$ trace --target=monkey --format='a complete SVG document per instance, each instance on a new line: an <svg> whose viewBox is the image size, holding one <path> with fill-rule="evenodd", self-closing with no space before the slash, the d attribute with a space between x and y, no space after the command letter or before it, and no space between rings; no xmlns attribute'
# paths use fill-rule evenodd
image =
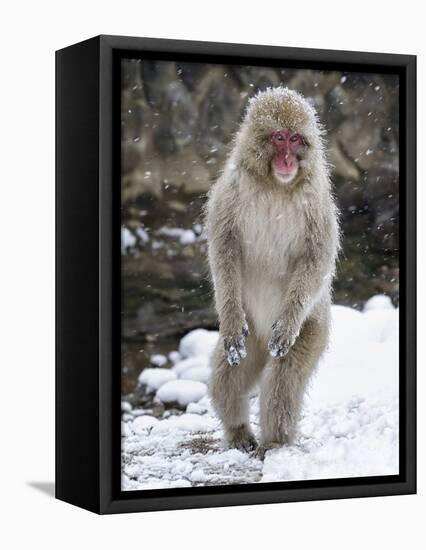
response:
<svg viewBox="0 0 426 550"><path fill-rule="evenodd" d="M209 393L213 407L222 424L228 447L250 452L262 460L269 449L293 443L307 385L328 342L332 285L340 237L337 207L332 193L329 167L325 158L324 130L312 105L298 92L281 86L259 92L250 99L221 174L209 190L206 208L208 259L214 291L215 305L219 320L219 339L213 354ZM259 409L261 434L259 445L249 423L249 395L256 383L260 383Z"/></svg>

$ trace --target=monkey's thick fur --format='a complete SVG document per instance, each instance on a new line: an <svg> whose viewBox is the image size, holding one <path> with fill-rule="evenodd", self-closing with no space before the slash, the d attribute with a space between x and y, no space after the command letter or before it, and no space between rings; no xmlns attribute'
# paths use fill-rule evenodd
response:
<svg viewBox="0 0 426 550"><path fill-rule="evenodd" d="M300 94L282 87L259 92L250 102L222 174L210 191L206 212L209 262L215 291L215 299L220 325L220 337L212 359L213 371L209 389L214 407L223 424L229 446L248 451L255 450L257 443L249 424L249 391L260 381L260 413L261 439L257 454L262 458L268 449L292 442L308 381L327 344L329 327L331 287L339 245L339 232L336 207L331 193L329 175L323 149L322 130L314 110ZM274 151L270 136L277 127L301 133L306 141L295 178L288 184L277 182L271 167Z"/></svg>

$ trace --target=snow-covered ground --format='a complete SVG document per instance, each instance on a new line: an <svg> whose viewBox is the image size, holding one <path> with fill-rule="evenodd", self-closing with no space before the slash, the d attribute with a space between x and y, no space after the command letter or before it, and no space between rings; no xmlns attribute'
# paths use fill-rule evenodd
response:
<svg viewBox="0 0 426 550"><path fill-rule="evenodd" d="M200 329L190 332L181 341L179 349L163 360L156 355L152 363L156 365L173 364L168 368L160 366L142 371L140 382L156 393L156 398L171 406L184 408L182 415L167 409L162 418L156 418L143 409L131 409L128 403L123 403L122 440L122 490L147 489L204 485L245 483L398 474L398 312L386 296L376 296L368 301L362 313L344 306L332 306L332 331L329 349L321 360L308 392L296 442L292 446L268 451L263 462L243 452L227 448L223 442L221 426L213 413L206 392L210 369L209 359L218 336L216 332ZM251 424L259 435L257 394L251 396Z"/></svg>

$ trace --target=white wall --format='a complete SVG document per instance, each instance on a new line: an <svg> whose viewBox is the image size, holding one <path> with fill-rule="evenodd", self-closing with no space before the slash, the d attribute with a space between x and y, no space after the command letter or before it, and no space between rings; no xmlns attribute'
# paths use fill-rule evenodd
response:
<svg viewBox="0 0 426 550"><path fill-rule="evenodd" d="M2 259L0 309L2 315L1 346L1 398L0 506L4 507L0 538L9 537L5 548L23 548L25 544L38 548L89 548L92 543L106 549L124 546L155 548L235 547L260 548L270 544L285 547L341 549L407 546L419 547L415 540L424 538L424 516L420 511L425 497L415 496L290 504L116 516L101 518L52 499L27 484L54 480L54 339L54 192L54 50L100 33L277 45L419 54L419 151L424 151L424 58L426 41L419 2L408 0L402 3L358 0L332 2L327 0L264 0L260 2L221 0L208 2L121 0L116 2L81 0L48 2L40 0L4 3L0 22L1 58L1 150L0 247ZM419 282L424 278L425 222L421 215L425 200L423 183L424 161L419 163L419 252ZM425 404L419 399L420 451L424 450ZM419 386L423 387L424 345L420 341ZM419 288L419 310L425 303L424 288ZM420 333L424 332L424 313L419 311ZM420 469L419 492L424 490L424 476Z"/></svg>

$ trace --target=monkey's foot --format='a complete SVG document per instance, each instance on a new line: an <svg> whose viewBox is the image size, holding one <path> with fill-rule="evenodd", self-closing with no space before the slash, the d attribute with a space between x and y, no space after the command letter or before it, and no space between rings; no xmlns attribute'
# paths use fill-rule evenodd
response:
<svg viewBox="0 0 426 550"><path fill-rule="evenodd" d="M227 436L228 444L230 448L234 448L241 451L248 452L254 451L258 445L256 440L253 434L249 428L245 424L237 427L228 429L227 432Z"/></svg>
<svg viewBox="0 0 426 550"><path fill-rule="evenodd" d="M264 461L265 457L267 451L278 448L282 447L282 443L277 443L273 442L275 443L263 444L259 445L256 450L255 453L255 458L260 459L258 460Z"/></svg>

